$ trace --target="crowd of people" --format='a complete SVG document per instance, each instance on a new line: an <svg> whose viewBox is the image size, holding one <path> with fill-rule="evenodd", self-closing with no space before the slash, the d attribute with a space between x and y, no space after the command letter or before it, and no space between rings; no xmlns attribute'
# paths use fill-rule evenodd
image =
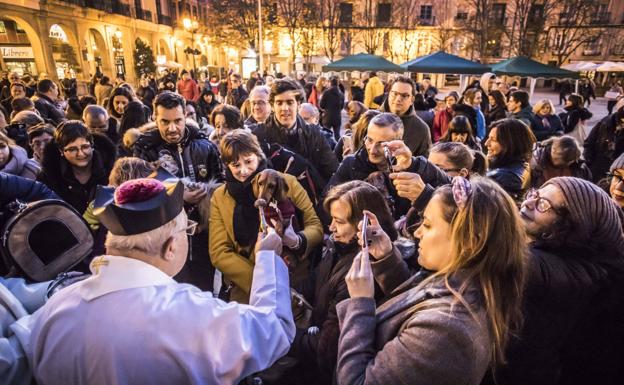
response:
<svg viewBox="0 0 624 385"><path fill-rule="evenodd" d="M586 124L593 114L585 107L591 95L565 94L561 112L547 98L531 105L528 92L488 72L464 89L442 94L427 77L420 82L402 74L382 78L374 71L348 83L335 76L252 74L248 82L232 70L223 78L182 72L143 76L135 87L122 77L93 76L86 94L79 95L75 79L26 81L14 72L0 80L0 194L3 208L13 201L62 200L84 219L93 237L90 255L64 269L85 273L44 301L49 282L34 282L7 258L1 263L0 298L17 298L20 311L0 310L3 334L0 349L0 373L9 383L72 384L96 383L343 384L619 384L624 372L624 91L609 107L608 114L591 127Z"/></svg>

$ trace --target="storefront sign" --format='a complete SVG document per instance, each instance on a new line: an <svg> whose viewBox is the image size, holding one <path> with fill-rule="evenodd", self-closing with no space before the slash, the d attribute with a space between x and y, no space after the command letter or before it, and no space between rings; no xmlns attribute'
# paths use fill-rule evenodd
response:
<svg viewBox="0 0 624 385"><path fill-rule="evenodd" d="M0 46L0 52L2 53L2 57L6 60L7 59L34 59L33 49L29 46Z"/></svg>
<svg viewBox="0 0 624 385"><path fill-rule="evenodd" d="M63 42L67 42L67 36L62 27L57 24L53 24L50 28L49 35L50 38L52 38L60 40Z"/></svg>

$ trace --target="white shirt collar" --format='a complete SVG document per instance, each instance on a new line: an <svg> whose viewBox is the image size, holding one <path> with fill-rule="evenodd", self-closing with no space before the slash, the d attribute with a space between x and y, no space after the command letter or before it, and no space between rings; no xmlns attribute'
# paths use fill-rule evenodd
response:
<svg viewBox="0 0 624 385"><path fill-rule="evenodd" d="M79 290L83 299L89 301L106 294L117 291L128 289L154 286L176 284L176 281L154 266L136 259L126 257L106 255L94 258L90 265L90 269L94 275L81 283Z"/></svg>

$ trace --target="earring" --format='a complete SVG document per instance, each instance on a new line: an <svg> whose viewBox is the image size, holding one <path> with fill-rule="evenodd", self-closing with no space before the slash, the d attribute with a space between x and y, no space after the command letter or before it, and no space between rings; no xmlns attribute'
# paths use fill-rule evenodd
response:
<svg viewBox="0 0 624 385"><path fill-rule="evenodd" d="M550 240L554 237L554 233L544 232L540 234L540 238L543 240Z"/></svg>

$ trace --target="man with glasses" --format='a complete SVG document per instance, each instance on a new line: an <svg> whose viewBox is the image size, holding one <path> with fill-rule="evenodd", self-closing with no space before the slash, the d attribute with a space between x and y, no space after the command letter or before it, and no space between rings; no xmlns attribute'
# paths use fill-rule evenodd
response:
<svg viewBox="0 0 624 385"><path fill-rule="evenodd" d="M245 128L254 124L265 123L271 112L271 107L269 103L270 88L266 86L256 86L250 91L249 98L251 106L251 116L244 121Z"/></svg>
<svg viewBox="0 0 624 385"><path fill-rule="evenodd" d="M93 276L56 293L31 319L20 321L23 334L30 330L30 343L24 348L38 384L158 384L238 384L244 377L267 368L288 351L296 333L292 316L288 270L279 255L282 250L281 238L273 231L258 235L253 282L249 305L226 303L192 286L178 283L171 278L184 266L189 245L188 236L194 233L197 223L188 220L184 208L182 183L166 183L147 178L127 181L116 188L100 188L94 202L94 213L109 232L106 241L107 255L95 258L90 265Z"/></svg>
<svg viewBox="0 0 624 385"><path fill-rule="evenodd" d="M227 94L226 99L226 103L235 106L241 110L242 105L249 95L245 89L242 84L242 78L240 74L236 73L231 73L229 77L231 87Z"/></svg>
<svg viewBox="0 0 624 385"><path fill-rule="evenodd" d="M606 193L593 183L575 177L556 177L546 182L540 189L529 192L521 206L520 214L525 226L530 249L527 260L528 274L523 306L524 326L508 349L506 366L495 368L496 382L508 384L539 384L574 383L618 384L622 381L618 373L623 355L621 319L623 315L624 238L620 211ZM503 237L505 230L499 229Z"/></svg>
<svg viewBox="0 0 624 385"><path fill-rule="evenodd" d="M398 76L394 81L389 92L388 97L379 111L390 112L400 117L404 127L403 139L405 143L409 148L414 156L422 156L427 157L429 149L431 145L431 134L428 126L416 113L413 106L416 86L410 78L403 76Z"/></svg>
<svg viewBox="0 0 624 385"><path fill-rule="evenodd" d="M412 155L411 151L403 141L403 125L401 119L392 113L381 113L373 118L370 122L367 131L367 135L364 139L364 146L355 153L344 158L338 169L331 179L326 188L326 192L332 187L351 180L366 180L372 174L378 172L385 174L387 185L392 184L394 188L389 191L394 201L394 215L396 219L406 214L414 202L418 203L422 200L426 203L433 193L433 188L450 182L450 178L442 171L423 157L417 157ZM426 190L429 194L421 194ZM427 185L434 186L426 189Z"/></svg>

